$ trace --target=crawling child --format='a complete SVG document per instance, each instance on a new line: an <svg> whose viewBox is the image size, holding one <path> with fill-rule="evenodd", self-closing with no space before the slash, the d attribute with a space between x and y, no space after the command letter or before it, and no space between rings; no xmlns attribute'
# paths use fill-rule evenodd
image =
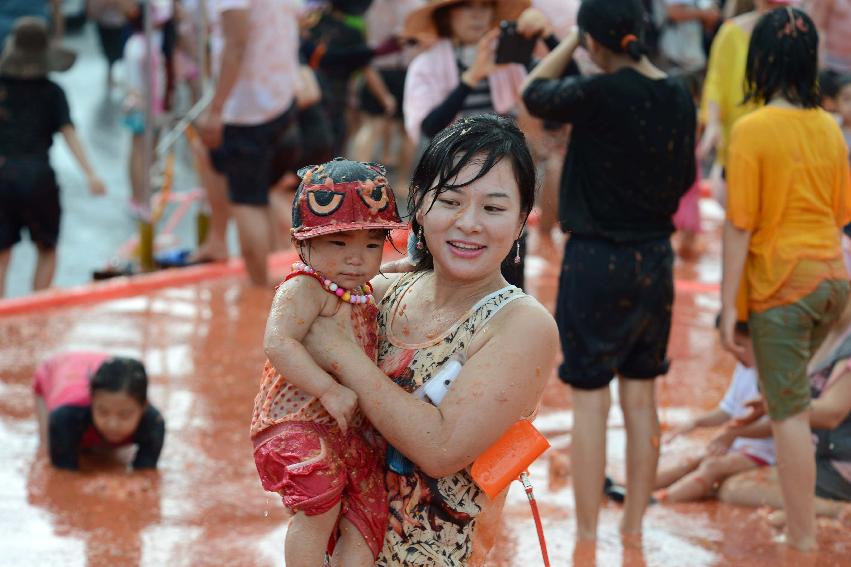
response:
<svg viewBox="0 0 851 567"><path fill-rule="evenodd" d="M352 303L353 326L364 351L375 360L377 343L377 313L369 280L379 272L384 243L391 229L402 228L394 197L382 166L337 158L326 164L302 168L292 211L293 240L302 260L279 286L268 318L264 344L267 359L259 392L255 400L251 431L256 466L264 489L281 494L285 507L293 513L285 541L285 562L291 567L322 565L331 540L339 528L339 539L333 547L334 563L348 566L373 565L382 546L388 514L383 477L383 458L360 411L355 393L338 382L316 364L301 343L315 319L334 315L342 302Z"/></svg>

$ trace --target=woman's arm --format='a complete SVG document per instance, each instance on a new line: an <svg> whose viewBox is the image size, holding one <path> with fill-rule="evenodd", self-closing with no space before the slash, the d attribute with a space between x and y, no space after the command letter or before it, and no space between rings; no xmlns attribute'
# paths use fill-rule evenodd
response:
<svg viewBox="0 0 851 567"><path fill-rule="evenodd" d="M581 76L577 65L572 61L572 56L578 44L579 33L574 29L554 50L537 65L524 82L521 89L524 104L531 115L544 120L572 123L584 118L588 118L599 97L592 87L593 78Z"/></svg>
<svg viewBox="0 0 851 567"><path fill-rule="evenodd" d="M277 291L268 317L264 339L264 351L273 367L298 389L318 399L345 432L357 405L356 395L340 384L317 364L301 343L313 324L318 320L326 300L331 297L313 277L299 276L286 281Z"/></svg>
<svg viewBox="0 0 851 567"><path fill-rule="evenodd" d="M810 412L810 424L812 428L833 430L846 419L851 409L851 367L849 363L851 359L844 359L836 362L828 382L828 385L819 398L812 401Z"/></svg>
<svg viewBox="0 0 851 567"><path fill-rule="evenodd" d="M573 54L579 44L579 31L575 27L560 43L560 44L539 63L528 76L521 87L521 91L525 94L526 90L535 80L542 79L555 79L561 76L569 64L572 59Z"/></svg>
<svg viewBox="0 0 851 567"><path fill-rule="evenodd" d="M345 314L336 315L337 323L314 325L305 342L316 360L326 367L331 367L340 380L358 393L361 410L387 440L431 476L440 477L455 473L467 466L519 419L535 410L547 380L552 373L558 346L558 331L552 317L540 304L520 300L506 308L490 322L486 342L472 354L439 408L414 397L391 381L345 335Z"/></svg>
<svg viewBox="0 0 851 567"><path fill-rule="evenodd" d="M499 34L499 30L492 30L481 38L478 43L475 60L461 75L459 84L449 93L445 99L431 110L422 121L421 130L426 137L432 137L451 124L454 119L462 109L466 98L482 80L486 79L496 68L495 63L495 43Z"/></svg>

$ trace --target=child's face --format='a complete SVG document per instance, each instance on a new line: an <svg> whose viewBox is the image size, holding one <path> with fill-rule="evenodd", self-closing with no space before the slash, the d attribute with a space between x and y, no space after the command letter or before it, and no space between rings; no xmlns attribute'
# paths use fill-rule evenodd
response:
<svg viewBox="0 0 851 567"><path fill-rule="evenodd" d="M841 88L837 95L837 111L843 121L843 125L846 127L851 127L851 84L848 84Z"/></svg>
<svg viewBox="0 0 851 567"><path fill-rule="evenodd" d="M381 230L354 230L310 238L303 250L303 256L309 265L339 286L349 289L362 285L378 274L380 268L385 237L385 232Z"/></svg>
<svg viewBox="0 0 851 567"><path fill-rule="evenodd" d="M91 406L93 421L96 428L107 441L114 443L120 442L131 436L136 430L145 408L125 392L98 391L93 394Z"/></svg>
<svg viewBox="0 0 851 567"><path fill-rule="evenodd" d="M754 356L752 340L748 334L742 333L737 331L735 334L735 342L745 348L745 353L742 361L747 367L752 368L755 366L755 356Z"/></svg>

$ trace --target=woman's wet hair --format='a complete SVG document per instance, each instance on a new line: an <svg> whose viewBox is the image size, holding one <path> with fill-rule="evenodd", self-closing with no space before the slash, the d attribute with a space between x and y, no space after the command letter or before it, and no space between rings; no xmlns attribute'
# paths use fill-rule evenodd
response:
<svg viewBox="0 0 851 567"><path fill-rule="evenodd" d="M816 108L820 102L818 82L818 33L815 25L807 14L795 8L785 7L769 11L758 21L752 33L747 57L744 102L769 103L775 96L781 96L790 102L805 108Z"/></svg>
<svg viewBox="0 0 851 567"><path fill-rule="evenodd" d="M524 135L513 119L491 114L482 114L460 120L438 133L431 141L415 169L410 187L409 210L413 235L421 229L416 217L418 212L427 213L435 203L439 195L449 190L462 188L485 176L502 159L509 159L519 189L521 210L524 221L534 206L536 186L536 170ZM433 260L427 249L427 244L423 241L424 248L417 253L415 271L426 270L433 268ZM479 170L474 177L463 183L452 183L462 170L472 164L479 166Z"/></svg>
<svg viewBox="0 0 851 567"><path fill-rule="evenodd" d="M147 395L148 379L144 365L139 360L122 357L115 357L104 361L90 379L90 392L93 397L96 392L124 393L144 407L147 403Z"/></svg>
<svg viewBox="0 0 851 567"><path fill-rule="evenodd" d="M644 41L646 14L641 0L582 0L577 16L577 24L582 33L587 33L597 42L613 52L626 54L635 61L639 61L648 51Z"/></svg>

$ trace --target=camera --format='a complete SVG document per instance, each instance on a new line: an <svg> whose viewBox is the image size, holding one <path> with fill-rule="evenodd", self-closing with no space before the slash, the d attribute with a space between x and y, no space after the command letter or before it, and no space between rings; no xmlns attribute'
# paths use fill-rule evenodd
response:
<svg viewBox="0 0 851 567"><path fill-rule="evenodd" d="M507 21L503 20L500 24L500 34L496 52L495 62L498 64L515 63L527 65L531 62L532 54L538 37L527 38L517 31L517 23L514 21Z"/></svg>

